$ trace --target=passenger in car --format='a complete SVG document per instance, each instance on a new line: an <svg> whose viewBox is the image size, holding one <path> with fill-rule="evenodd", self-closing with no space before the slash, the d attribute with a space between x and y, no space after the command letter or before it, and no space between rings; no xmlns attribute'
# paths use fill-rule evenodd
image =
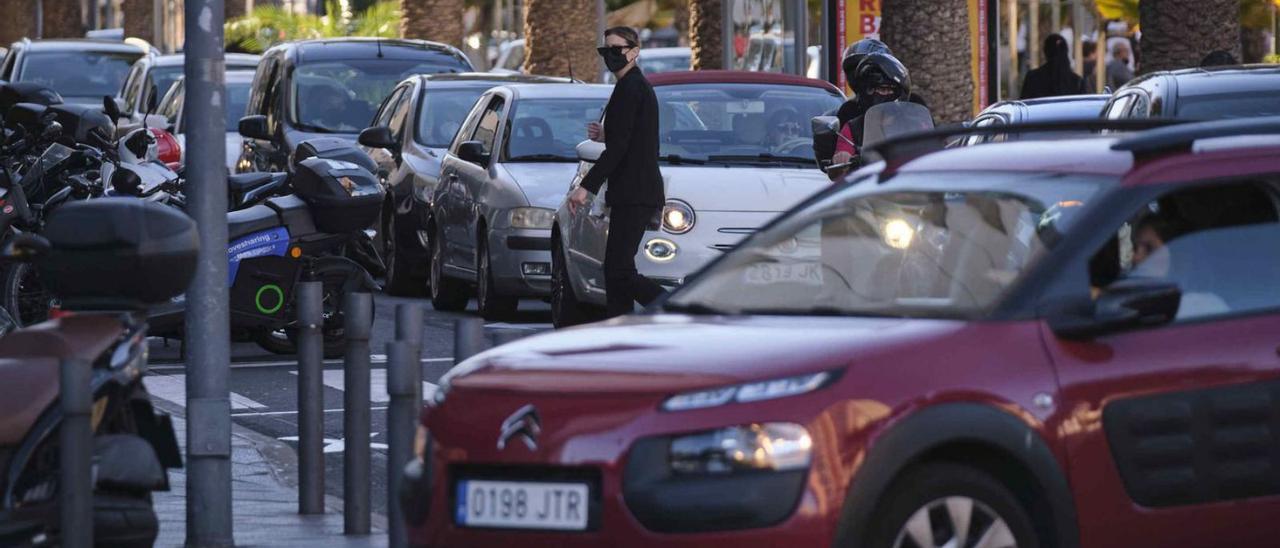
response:
<svg viewBox="0 0 1280 548"><path fill-rule="evenodd" d="M1133 231L1133 256L1131 276L1160 278L1178 282L1182 291L1181 301L1175 319L1185 319L1227 312L1229 308L1225 300L1201 287L1194 287L1188 284L1185 276L1178 276L1174 274L1172 250L1167 244L1175 239L1193 232L1193 228L1186 223L1169 216L1152 215L1144 218L1138 222ZM1184 253L1193 250L1183 249Z"/></svg>

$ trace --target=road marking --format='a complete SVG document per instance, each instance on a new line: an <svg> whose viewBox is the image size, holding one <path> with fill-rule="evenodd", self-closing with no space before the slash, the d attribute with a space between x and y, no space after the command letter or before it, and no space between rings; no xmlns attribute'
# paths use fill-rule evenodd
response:
<svg viewBox="0 0 1280 548"><path fill-rule="evenodd" d="M300 412L296 410L288 410L286 411L252 412L231 413L231 417L250 417L273 416L294 415ZM342 413L345 409L324 409L322 413ZM375 406L370 408L371 411L382 411L388 408Z"/></svg>
<svg viewBox="0 0 1280 548"><path fill-rule="evenodd" d="M345 452L345 439L340 439L323 438L324 445L323 454L340 453ZM384 443L370 442L370 449L388 450L388 445ZM276 438L282 441L291 441L295 442L299 441L299 436L287 436ZM379 433L373 433L371 437L375 437Z"/></svg>
<svg viewBox="0 0 1280 548"><path fill-rule="evenodd" d="M370 403L386 403L390 401L386 383L387 375L385 369L370 369ZM345 379L343 370L324 370L322 381L324 385L341 391L345 390ZM437 389L435 384L424 381L422 391L424 400L428 400L433 396ZM297 371L290 371L292 375L297 375Z"/></svg>
<svg viewBox="0 0 1280 548"><path fill-rule="evenodd" d="M268 368L291 366L296 366L298 362L294 361L267 361L231 362L230 369L241 369ZM152 371L178 371L187 369L184 363L163 362L147 367ZM444 358L424 358L419 361L423 363L438 363L455 361L451 356ZM386 363L385 355L371 355L371 363ZM344 360L324 360L325 365L341 365Z"/></svg>
<svg viewBox="0 0 1280 548"><path fill-rule="evenodd" d="M185 375L148 375L143 378L144 386L151 395L179 405L186 405L186 394ZM267 409L268 406L252 399L231 391L229 395L231 409Z"/></svg>

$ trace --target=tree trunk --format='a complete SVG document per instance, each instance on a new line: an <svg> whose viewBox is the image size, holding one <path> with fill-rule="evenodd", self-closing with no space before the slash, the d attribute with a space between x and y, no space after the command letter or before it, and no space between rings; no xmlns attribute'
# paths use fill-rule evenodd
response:
<svg viewBox="0 0 1280 548"><path fill-rule="evenodd" d="M1140 27L1142 31L1139 73L1144 73L1197 66L1204 56L1215 50L1228 51L1238 60L1241 56L1240 0L1144 0L1139 3Z"/></svg>
<svg viewBox="0 0 1280 548"><path fill-rule="evenodd" d="M692 70L716 69L724 69L723 19L722 0L689 0L689 41L692 52Z"/></svg>
<svg viewBox="0 0 1280 548"><path fill-rule="evenodd" d="M883 0L880 36L896 56L910 71L912 90L922 96L939 124L963 121L973 116L973 96L975 89L972 72L967 0Z"/></svg>
<svg viewBox="0 0 1280 548"><path fill-rule="evenodd" d="M465 0L401 0L402 19L401 34L406 38L431 40L461 47L463 43Z"/></svg>
<svg viewBox="0 0 1280 548"><path fill-rule="evenodd" d="M155 25L154 0L123 0L121 10L124 20L124 29L126 37L135 37L152 43L156 41Z"/></svg>
<svg viewBox="0 0 1280 548"><path fill-rule="evenodd" d="M83 38L85 30L81 18L80 2L73 0L43 0L43 27L42 38Z"/></svg>
<svg viewBox="0 0 1280 548"><path fill-rule="evenodd" d="M574 77L587 82L599 81L600 65L595 48L601 40L598 34L599 17L596 0L526 0L524 14L525 49L526 55L523 67L526 73L559 76L569 76L571 71Z"/></svg>
<svg viewBox="0 0 1280 548"><path fill-rule="evenodd" d="M25 37L35 38L35 19L36 5L35 0L0 0L0 10L5 16L0 18L0 46L6 47L10 44Z"/></svg>

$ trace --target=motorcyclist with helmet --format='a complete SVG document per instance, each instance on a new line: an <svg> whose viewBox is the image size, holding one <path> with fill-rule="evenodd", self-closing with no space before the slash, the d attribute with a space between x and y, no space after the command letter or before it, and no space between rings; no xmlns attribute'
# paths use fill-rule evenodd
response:
<svg viewBox="0 0 1280 548"><path fill-rule="evenodd" d="M857 70L862 61L872 54L880 54L893 57L891 49L885 43L873 38L864 38L846 48L842 61L841 68L854 94L834 111L826 113L827 116L836 116L839 120L840 126L843 127L851 121L862 116L872 106L860 100L857 81ZM813 145L815 157L822 166L830 164L836 149L837 139L815 138ZM926 106L924 100L918 95L912 93L908 90L908 100Z"/></svg>
<svg viewBox="0 0 1280 548"><path fill-rule="evenodd" d="M911 96L911 83L909 73L904 65L891 55L880 53L872 53L864 56L857 67L852 81L857 98L857 116L847 121L842 121L839 140L832 158L832 165L848 164L855 161L860 155L860 149L863 143L864 119L868 110L877 105L897 101L909 101ZM848 169L828 170L828 175L834 180L844 174Z"/></svg>

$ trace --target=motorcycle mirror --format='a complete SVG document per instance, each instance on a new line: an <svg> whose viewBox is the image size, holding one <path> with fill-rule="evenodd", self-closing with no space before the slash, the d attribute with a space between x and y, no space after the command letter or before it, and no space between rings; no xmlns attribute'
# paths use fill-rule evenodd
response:
<svg viewBox="0 0 1280 548"><path fill-rule="evenodd" d="M111 117L112 121L118 121L122 116L119 106L116 102L114 97L104 95L103 102L104 113Z"/></svg>
<svg viewBox="0 0 1280 548"><path fill-rule="evenodd" d="M0 259L9 262L28 262L46 255L51 251L52 246L48 240L41 236L31 233L23 233L14 236L0 248Z"/></svg>
<svg viewBox="0 0 1280 548"><path fill-rule="evenodd" d="M51 121L46 127L42 135L46 139L53 139L59 137L62 133L63 127L58 121Z"/></svg>
<svg viewBox="0 0 1280 548"><path fill-rule="evenodd" d="M832 116L816 116L811 119L811 125L812 133L816 136L830 136L839 134L840 130L840 123L838 117Z"/></svg>

